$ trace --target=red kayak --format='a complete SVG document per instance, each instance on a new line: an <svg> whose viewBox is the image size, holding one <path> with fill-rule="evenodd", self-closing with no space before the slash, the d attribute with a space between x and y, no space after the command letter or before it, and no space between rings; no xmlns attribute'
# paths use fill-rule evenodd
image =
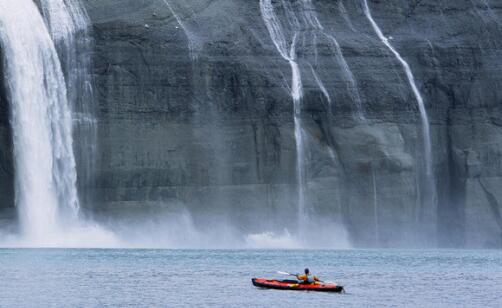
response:
<svg viewBox="0 0 502 308"><path fill-rule="evenodd" d="M259 287L272 289L289 290L313 291L330 292L342 293L344 290L343 286L338 286L335 284L328 283L312 284L301 284L294 280L272 280L261 278L253 278L252 282L254 286Z"/></svg>

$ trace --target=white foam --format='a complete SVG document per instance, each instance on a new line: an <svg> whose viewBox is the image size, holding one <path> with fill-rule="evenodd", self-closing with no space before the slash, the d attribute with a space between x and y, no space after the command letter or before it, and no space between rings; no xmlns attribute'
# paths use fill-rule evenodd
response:
<svg viewBox="0 0 502 308"><path fill-rule="evenodd" d="M299 241L288 232L288 230L284 230L283 234L277 234L273 232L266 232L262 233L250 234L245 238L245 244L247 248L260 249L296 249L303 248Z"/></svg>
<svg viewBox="0 0 502 308"><path fill-rule="evenodd" d="M38 236L31 236L27 237L20 235L9 235L0 240L0 247L9 248L114 248L127 247L126 243L122 241L113 233L96 224L88 223L82 224L65 229L61 229Z"/></svg>

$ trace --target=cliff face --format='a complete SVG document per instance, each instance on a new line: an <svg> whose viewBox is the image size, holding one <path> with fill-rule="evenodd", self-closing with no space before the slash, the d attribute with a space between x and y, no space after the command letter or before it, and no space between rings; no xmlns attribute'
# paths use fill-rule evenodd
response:
<svg viewBox="0 0 502 308"><path fill-rule="evenodd" d="M385 8L374 2L375 18L383 21L384 32L394 37L394 44L410 62L427 103L432 123L434 135L433 139L434 157L438 174L439 200L438 206L439 234L445 239L452 234L463 235L467 245L501 245L501 195L497 188L500 184L500 174L501 111L500 75L501 43L497 38L501 35L500 5L494 1L416 2L404 7L397 1L390 1Z"/></svg>
<svg viewBox="0 0 502 308"><path fill-rule="evenodd" d="M364 13L363 1L317 0L309 10L301 0L291 0L286 8L272 0L289 44L297 32L296 54L303 84L302 116L306 179L306 203L314 221L344 225L355 245L379 244L386 246L433 243L437 238L440 245L456 245L500 247L502 239L502 192L496 189L502 185L502 41L502 4L481 0L368 1L373 17L392 44L409 64L425 102L431 124L433 160L437 183L437 207L424 201L429 193L424 187L423 132L416 100L400 62L378 38ZM163 0L85 0L84 4L92 21L95 47L92 57L99 125L97 170L92 209L105 216L135 208L142 212L161 204L180 203L191 212L197 224L209 226L215 221L233 224L244 231L295 229L297 221L296 151L291 93L291 66L277 51L262 18L259 1L196 0L192 1L170 0L167 5ZM321 28L308 17L317 14ZM5 105L0 94L0 115ZM5 120L0 116L0 133Z"/></svg>
<svg viewBox="0 0 502 308"><path fill-rule="evenodd" d="M7 94L3 83L0 83L0 208L7 207L14 207L13 180L12 146L11 137L11 132L9 122L9 109L7 99ZM3 61L0 60L0 76L3 76ZM1 44L0 46L0 59L2 59Z"/></svg>

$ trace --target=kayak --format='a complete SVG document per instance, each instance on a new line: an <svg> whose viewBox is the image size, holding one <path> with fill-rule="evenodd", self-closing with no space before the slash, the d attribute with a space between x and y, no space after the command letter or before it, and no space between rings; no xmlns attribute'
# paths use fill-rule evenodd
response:
<svg viewBox="0 0 502 308"><path fill-rule="evenodd" d="M328 283L312 284L301 284L295 280L278 280L259 278L253 278L252 281L253 285L257 287L273 289L288 290L314 291L331 292L342 293L344 290L343 286L339 286L335 284Z"/></svg>

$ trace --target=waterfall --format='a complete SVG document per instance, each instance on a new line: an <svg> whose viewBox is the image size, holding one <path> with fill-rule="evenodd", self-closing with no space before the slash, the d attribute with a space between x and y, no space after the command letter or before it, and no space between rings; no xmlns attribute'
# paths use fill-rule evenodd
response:
<svg viewBox="0 0 502 308"><path fill-rule="evenodd" d="M311 0L301 0L301 13L296 14L288 1L280 1L284 14L284 22L282 23L275 11L271 0L260 0L260 6L261 14L271 39L278 52L284 60L288 62L291 69L291 80L290 93L293 100L296 149L297 154L298 204L298 214L300 227L306 225L310 220L311 209L306 205L306 183L305 154L306 156L304 130L301 115L301 104L303 93L302 77L296 50L300 37L305 40L306 36L302 35L302 31L312 31L312 38L315 47L318 33L327 39L334 55L335 62L339 64L344 78L347 84L347 89L355 105L359 118L364 119L362 108L362 103L359 93L357 83L338 42L335 37L327 32L319 20ZM312 64L305 60L311 71L314 80L326 99L331 105L332 99L321 78ZM334 152L330 149L331 158L335 160ZM317 60L317 46L314 50ZM283 24L288 25L286 30ZM287 33L291 33L288 37Z"/></svg>
<svg viewBox="0 0 502 308"><path fill-rule="evenodd" d="M356 33L358 32L355 28L350 18L346 8L343 2L344 1L339 1L338 6L338 8L342 15L346 23L352 31Z"/></svg>
<svg viewBox="0 0 502 308"><path fill-rule="evenodd" d="M21 226L25 236L35 241L42 240L49 234L57 233L60 226L60 209L66 209L74 215L79 205L76 186L76 165L72 147L72 120L66 92L66 86L56 49L36 5L30 0L0 0L0 36L5 57L6 81L11 107L11 123L13 130L13 139L15 163L15 176L16 204L19 210Z"/></svg>
<svg viewBox="0 0 502 308"><path fill-rule="evenodd" d="M260 6L261 14L270 36L277 50L283 59L288 62L291 68L291 94L293 102L294 112L295 139L296 145L297 158L298 204L298 217L300 226L304 226L308 219L308 213L305 204L305 188L306 182L305 178L304 159L305 153L302 129L301 110L301 100L303 93L303 89L300 69L297 61L296 52L296 47L298 39L298 31L296 31L292 38L290 43L288 44L283 28L274 10L271 0L260 0ZM296 22L290 15L290 23Z"/></svg>
<svg viewBox="0 0 502 308"><path fill-rule="evenodd" d="M21 238L1 244L10 246L81 247L112 247L118 245L115 235L92 223L81 221L78 217L79 202L77 186L77 173L73 147L73 129L71 106L63 69L51 33L56 41L63 42L66 36L62 34L69 19L58 20L58 25L52 24L53 32L49 31L51 23L45 24L36 4L31 0L0 0L0 42L4 56L5 80L11 112L11 123L13 135L13 152L14 156L16 205L19 214ZM66 75L76 74L75 70L69 70Z"/></svg>
<svg viewBox="0 0 502 308"><path fill-rule="evenodd" d="M71 107L74 122L73 127L76 141L75 148L78 167L78 178L81 198L88 199L86 191L92 180L96 158L97 122L95 116L91 73L89 70L91 66L90 56L91 44L91 38L88 30L90 22L85 10L79 0L40 0L41 8L48 28L60 57L67 87L68 102Z"/></svg>
<svg viewBox="0 0 502 308"><path fill-rule="evenodd" d="M374 222L375 230L374 228L376 244L378 245L380 241L380 234L379 217L378 196L377 186L377 182L375 168L374 164L371 165L372 175L372 180L373 188L372 186L373 194L373 202L374 218Z"/></svg>
<svg viewBox="0 0 502 308"><path fill-rule="evenodd" d="M188 45L190 56L192 60L196 59L201 48L198 43L200 41L196 37L193 31L189 30L189 28L176 12L171 5L167 0L163 0L163 1L166 5L175 18L177 22L186 35L188 41Z"/></svg>
<svg viewBox="0 0 502 308"><path fill-rule="evenodd" d="M483 9L487 11L490 18L493 21L500 27L501 25L501 21L500 23L499 19L493 10L488 0L480 0L483 7ZM472 0L473 3L476 7L476 3ZM482 16L481 17L482 19Z"/></svg>
<svg viewBox="0 0 502 308"><path fill-rule="evenodd" d="M319 76L312 65L309 62L309 67L311 68L311 72L318 86L323 94L330 104L331 104L331 98L324 84Z"/></svg>
<svg viewBox="0 0 502 308"><path fill-rule="evenodd" d="M311 0L303 0L304 16L307 22L314 30L318 31L330 41L331 41L333 47L332 50L334 54L336 62L341 66L345 79L347 82L347 90L356 106L359 118L365 119L362 102L358 88L358 85L352 71L349 66L346 60L342 50L335 36L327 32L319 20L314 6ZM317 77L314 76L316 79L317 82ZM319 85L321 89L323 88Z"/></svg>
<svg viewBox="0 0 502 308"><path fill-rule="evenodd" d="M372 27L375 32L384 45L391 51L402 66L406 74L410 86L418 104L418 108L420 113L422 126L425 167L425 179L426 183L425 187L429 190L423 194L429 198L428 204L431 206L431 212L426 214L431 215L435 218L435 214L436 192L435 180L433 172L432 150L429 121L423 98L416 84L414 76L408 63L404 60L400 54L391 44L388 38L383 33L378 25L373 18L368 4L366 0L364 0L364 12Z"/></svg>

